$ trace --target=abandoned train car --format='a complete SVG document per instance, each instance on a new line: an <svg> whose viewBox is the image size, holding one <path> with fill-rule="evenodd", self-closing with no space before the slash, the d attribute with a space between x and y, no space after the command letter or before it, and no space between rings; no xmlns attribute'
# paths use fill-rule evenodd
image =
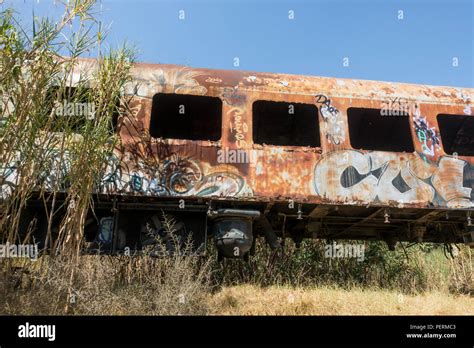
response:
<svg viewBox="0 0 474 348"><path fill-rule="evenodd" d="M287 237L299 244L304 238L385 240L391 249L399 241L473 244L473 224L470 217L474 206L474 117L472 113L473 89L279 74L202 69L170 65L134 64L133 79L124 92L129 98L130 115L120 118L116 131L121 141L112 156L95 195L94 213L85 228L88 240L98 242L104 250L119 252L127 248L138 250L150 243L150 231L166 240L169 233L163 226L162 211L171 215L176 222L175 233L184 236L191 233L196 249L202 251L207 240L213 238L221 257L248 257L257 236L264 236L271 248L278 249ZM83 60L76 72L94 70L94 61Z"/></svg>

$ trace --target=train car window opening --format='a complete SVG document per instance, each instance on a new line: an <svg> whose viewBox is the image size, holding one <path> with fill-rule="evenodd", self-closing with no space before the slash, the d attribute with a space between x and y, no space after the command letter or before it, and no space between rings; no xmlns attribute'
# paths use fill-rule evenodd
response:
<svg viewBox="0 0 474 348"><path fill-rule="evenodd" d="M384 116L380 109L358 108L351 107L347 111L349 133L351 146L356 149L397 152L413 152L414 150L409 120L409 116L405 115L397 116Z"/></svg>
<svg viewBox="0 0 474 348"><path fill-rule="evenodd" d="M222 103L221 99L216 97L200 96L181 94L171 94L159 93L154 95L152 102L151 118L150 123L150 135L155 138L183 139L188 140L204 140L217 141L221 138L222 126Z"/></svg>
<svg viewBox="0 0 474 348"><path fill-rule="evenodd" d="M48 89L44 106L46 111L45 116L40 126L44 130L47 125L48 119L52 113L53 119L49 130L53 132L62 132L70 130L74 133L79 133L83 132L87 120L94 120L97 112L97 105L94 101L94 89L86 87L66 87L59 91L59 86L54 86ZM111 135L117 132L120 103L120 97L117 97L110 121L108 125L109 134Z"/></svg>
<svg viewBox="0 0 474 348"><path fill-rule="evenodd" d="M466 115L438 114L437 119L442 143L445 152L450 155L456 153L460 156L474 156L474 117Z"/></svg>
<svg viewBox="0 0 474 348"><path fill-rule="evenodd" d="M253 103L253 142L257 144L263 144L281 146L298 146L321 147L320 138L318 116L318 111L315 105L311 104L279 102L259 100Z"/></svg>

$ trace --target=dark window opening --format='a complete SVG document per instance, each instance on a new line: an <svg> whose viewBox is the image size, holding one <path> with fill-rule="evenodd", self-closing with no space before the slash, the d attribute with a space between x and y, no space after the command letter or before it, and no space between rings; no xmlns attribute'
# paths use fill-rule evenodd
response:
<svg viewBox="0 0 474 348"><path fill-rule="evenodd" d="M405 115L401 116L383 116L380 109L356 108L348 108L347 113L350 139L351 145L354 149L375 150L380 151L403 152L414 152L409 121L409 117Z"/></svg>
<svg viewBox="0 0 474 348"><path fill-rule="evenodd" d="M165 94L161 93L154 95L152 105L150 128L150 136L157 138L161 137L163 138L197 140L206 140L217 141L221 138L222 116L222 101L216 97L199 96L178 94Z"/></svg>
<svg viewBox="0 0 474 348"><path fill-rule="evenodd" d="M460 156L474 156L474 116L458 115L440 114L437 117L441 138L444 150L448 154L452 154L455 152Z"/></svg>
<svg viewBox="0 0 474 348"><path fill-rule="evenodd" d="M282 146L301 146L320 147L320 138L317 106L310 104L264 101L257 101L253 103L253 141L257 144L264 144Z"/></svg>

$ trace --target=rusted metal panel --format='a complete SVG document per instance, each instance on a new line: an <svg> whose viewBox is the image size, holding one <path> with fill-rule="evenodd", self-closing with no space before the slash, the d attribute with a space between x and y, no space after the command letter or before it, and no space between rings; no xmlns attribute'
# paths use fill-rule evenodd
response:
<svg viewBox="0 0 474 348"><path fill-rule="evenodd" d="M466 88L426 86L422 85L250 72L201 69L170 65L135 64L133 71L133 82L127 85L125 93L133 97L129 107L133 113L126 118L119 132L124 145L116 150L99 189L102 193L131 195L201 197L266 201L293 200L304 203L362 205L374 204L401 207L473 208L474 204L473 185L474 157L454 157L446 154L441 146L436 116L441 113L468 115L472 118L472 104L474 89ZM223 101L222 118L222 137L220 141L195 141L151 138L147 136L151 117L152 97L157 93L175 93L219 97ZM279 101L314 104L318 109L321 140L321 148L257 145L252 142L252 103L257 100ZM347 121L348 107L381 108L388 103L402 102L414 107L410 111L410 124L415 151L411 153L354 150L351 146ZM218 157L227 150L240 151L251 159L242 163L219 163ZM93 61L83 60L77 72L94 70ZM402 192L392 182L399 175L408 188ZM348 183L343 183L342 174L352 176Z"/></svg>

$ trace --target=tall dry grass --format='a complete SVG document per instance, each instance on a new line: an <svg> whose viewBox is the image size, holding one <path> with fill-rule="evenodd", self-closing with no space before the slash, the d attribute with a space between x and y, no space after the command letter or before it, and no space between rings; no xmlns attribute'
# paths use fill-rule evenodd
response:
<svg viewBox="0 0 474 348"><path fill-rule="evenodd" d="M75 260L68 254L54 255L43 255L38 261L18 260L13 267L13 272L7 272L5 268L0 277L0 312L12 314L71 314L94 315L136 315L140 314L159 315L195 315L208 313L207 297L211 290L211 264L209 259L192 255L192 244L189 242L182 244L175 234L174 221L169 215L163 214L163 225L167 227L175 252L151 256L150 251L129 256L93 255L81 255ZM161 251L167 248L158 236L154 236Z"/></svg>
<svg viewBox="0 0 474 348"><path fill-rule="evenodd" d="M51 257L45 256L36 264L24 265L11 274L3 272L0 276L0 313L5 314L49 315L68 314L101 315L196 315L208 313L207 297L210 292L209 273L209 263L198 258L177 255L164 258L153 258L149 256L128 257L124 256L82 256L78 259L80 264L77 268L69 257ZM70 267L76 267L72 282L63 275L71 273Z"/></svg>
<svg viewBox="0 0 474 348"><path fill-rule="evenodd" d="M59 20L52 18L33 18L32 28L25 28L20 25L13 10L7 9L0 12L0 98L1 102L0 147L0 242L18 244L34 243L32 232L36 222L32 220L26 231L20 227L20 221L28 201L34 194L43 201L48 221L45 252L67 256L70 266L63 269L62 277L70 282L68 297L72 295L75 274L80 268L80 257L86 216L92 205L92 193L117 141L116 137L110 130L114 115L125 105L121 91L129 80L134 53L126 47L102 53L101 44L105 34L100 23L95 18L95 0L64 1L64 13ZM75 117L57 117L57 107L64 102L78 104L85 100L95 106L94 117L86 117L80 122ZM93 50L99 51L95 69L77 74L78 58ZM58 194L65 194L64 203L57 204ZM7 273L11 267L6 260L3 264ZM53 226L53 221L60 219L58 226ZM76 92L72 93L70 87L74 87Z"/></svg>
<svg viewBox="0 0 474 348"><path fill-rule="evenodd" d="M474 300L472 289L472 256L469 248L463 248L454 259L447 259L440 248L429 249L419 246L408 254L409 259L397 261L397 252L406 257L404 250L397 250L393 256L383 250L377 255L378 261L369 260L362 266L346 260L338 264L299 255L314 253L305 242L302 247L275 256L262 244L258 246L260 254L253 256L248 264L241 261L229 260L217 264L212 245L207 256L189 256L190 250L171 254L165 257L153 257L149 255L129 256L110 256L84 255L79 257L79 268L67 256L51 257L45 255L37 261L16 265L15 272L0 274L0 314L134 314L153 315L250 314L468 314ZM76 267L72 280L65 278L63 274L70 274L70 267ZM391 281L384 272L390 272Z"/></svg>
<svg viewBox="0 0 474 348"><path fill-rule="evenodd" d="M51 253L65 252L78 255L82 241L85 217L92 204L91 196L117 140L116 135L110 131L114 115L122 111L125 104L122 90L129 80L134 53L126 47L106 53L100 52L94 70L78 72L78 59L92 50L97 50L104 35L99 22L94 18L94 0L65 1L64 15L57 21L48 18L34 19L32 31L19 25L14 12L10 9L0 12L0 37L1 41L0 72L1 121L0 132L0 186L2 190L0 202L0 238L3 242L16 243L32 243L32 237L29 231L20 230L20 217L33 193L37 193L44 202L48 220L46 248ZM95 107L94 116L84 118L79 122L77 117L57 117L58 106L64 102L78 104L86 101ZM54 232L52 223L61 207L65 210L58 228ZM63 207L56 203L58 193L65 193ZM76 88L73 93L70 87Z"/></svg>
<svg viewBox="0 0 474 348"><path fill-rule="evenodd" d="M120 92L129 79L133 53L127 48L103 54L101 25L94 18L94 1L78 0L65 3L64 16L57 21L53 19L35 19L32 31L19 26L12 11L0 11L0 188L0 241L21 244L32 242L33 221L26 231L20 231L20 217L33 193L37 191L44 202L48 218L46 250L37 262L1 258L0 263L0 314L201 314L226 312L225 308L246 304L237 295L218 299L229 288L249 283L255 289L274 287L306 289L331 286L340 289L356 289L363 288L412 294L421 294L435 291L445 294L472 294L472 256L469 249L463 248L455 259L445 259L439 248L414 246L409 248L402 245L392 254L383 243L371 242L366 244L366 256L363 263L351 258L331 259L324 257L324 241L306 241L298 250L291 242L279 253L272 252L262 241L258 241L255 254L248 263L228 259L222 264L217 262L215 250L210 246L206 257L185 256L179 253L159 258L149 256L81 256L86 213L92 208L91 194L118 139L108 131L115 112L123 112L127 104ZM81 102L85 97L96 105L96 116L79 126L65 118L58 121L54 116L54 103L66 98L68 102ZM91 50L99 50L98 70L82 76L74 85L81 93L67 93L78 58ZM65 192L65 206L58 206L57 196ZM14 166L17 175L12 179L11 171ZM61 128L54 137L50 132ZM53 222L57 217L60 221L57 227Z"/></svg>
<svg viewBox="0 0 474 348"><path fill-rule="evenodd" d="M64 278L64 274L69 274L72 265L69 257L44 258L41 265L31 265L18 269L18 273L9 274L9 279L2 278L0 290L1 295L0 312L11 314L58 314L113 315L136 314L165 315L204 314L208 312L204 301L209 291L208 284L208 267L196 258L179 256L158 259L145 256L129 257L81 256L80 265L74 273L71 292L70 282ZM68 303L67 310L64 304Z"/></svg>

